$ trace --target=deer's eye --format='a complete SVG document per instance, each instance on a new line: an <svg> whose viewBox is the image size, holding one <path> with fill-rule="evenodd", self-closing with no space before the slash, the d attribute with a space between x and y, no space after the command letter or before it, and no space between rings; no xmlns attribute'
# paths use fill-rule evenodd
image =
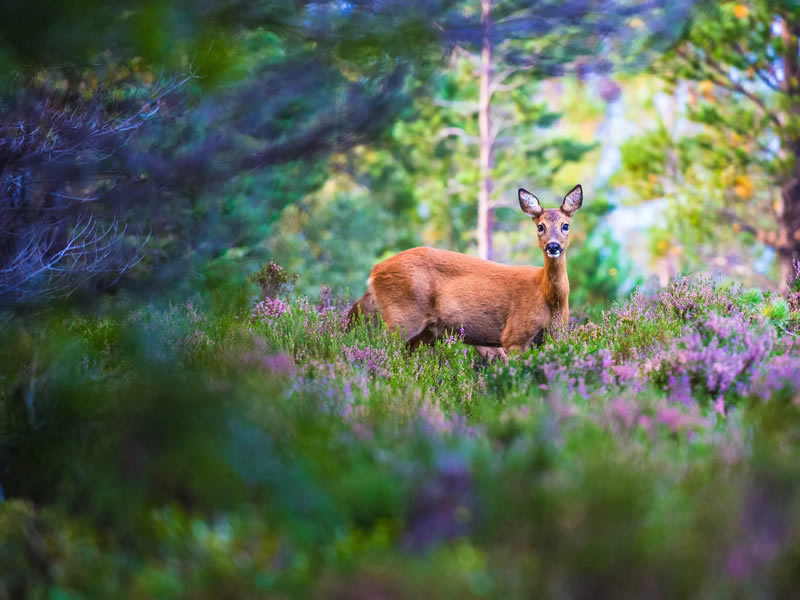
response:
<svg viewBox="0 0 800 600"><path fill-rule="evenodd" d="M539 233L543 233L545 230L545 228L543 224L538 224L538 231Z"/></svg>
<svg viewBox="0 0 800 600"><path fill-rule="evenodd" d="M569 224L565 223L562 226L562 231L566 232L569 231Z"/></svg>

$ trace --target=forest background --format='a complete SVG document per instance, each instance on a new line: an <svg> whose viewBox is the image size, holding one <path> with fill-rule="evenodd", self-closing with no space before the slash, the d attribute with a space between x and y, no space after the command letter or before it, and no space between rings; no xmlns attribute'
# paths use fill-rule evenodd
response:
<svg viewBox="0 0 800 600"><path fill-rule="evenodd" d="M29 3L7 3L4 23L16 23L3 42L3 233L0 296L8 307L48 301L69 293L114 289L189 290L240 280L270 259L301 275L299 291L315 295L323 285L337 293L361 294L371 265L401 249L426 244L517 264L541 264L540 254L516 205L516 188L526 186L552 205L577 182L585 186L587 199L569 256L574 306L585 308L603 304L645 281L662 287L679 272L709 272L770 289L785 289L800 234L795 190L796 98L790 9L780 3L736 4L574 2L416 2L411 4L326 2L224 4L145 3L135 10L76 2L55 10Z"/></svg>

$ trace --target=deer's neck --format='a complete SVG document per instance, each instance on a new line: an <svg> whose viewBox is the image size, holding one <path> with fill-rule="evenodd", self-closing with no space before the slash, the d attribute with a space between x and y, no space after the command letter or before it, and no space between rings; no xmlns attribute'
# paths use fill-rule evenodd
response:
<svg viewBox="0 0 800 600"><path fill-rule="evenodd" d="M542 284L545 301L554 309L559 309L567 303L569 292L569 285L566 267L566 258L564 252L557 258L551 258L545 255L544 262L544 276Z"/></svg>

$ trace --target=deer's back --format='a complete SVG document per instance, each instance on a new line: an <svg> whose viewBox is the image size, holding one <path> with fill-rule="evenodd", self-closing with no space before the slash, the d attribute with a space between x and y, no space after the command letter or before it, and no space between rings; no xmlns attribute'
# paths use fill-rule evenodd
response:
<svg viewBox="0 0 800 600"><path fill-rule="evenodd" d="M541 276L541 268L504 265L454 252L426 247L419 247L404 251L377 264L372 270L370 284L380 304L390 303L414 308L421 318L426 318L438 329L457 329L463 326L468 337L488 343L499 343L499 337L510 315L516 311L525 310L526 305L535 306L538 287L535 283Z"/></svg>

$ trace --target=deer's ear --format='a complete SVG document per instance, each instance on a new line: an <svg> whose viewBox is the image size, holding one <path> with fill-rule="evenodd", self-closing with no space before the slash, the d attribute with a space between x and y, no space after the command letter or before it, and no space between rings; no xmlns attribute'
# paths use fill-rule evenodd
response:
<svg viewBox="0 0 800 600"><path fill-rule="evenodd" d="M583 195L581 185L577 185L566 195L560 208L561 211L570 217L582 206Z"/></svg>
<svg viewBox="0 0 800 600"><path fill-rule="evenodd" d="M534 218L541 216L543 209L538 200L532 193L524 189L520 188L518 192L519 203L521 208L524 213Z"/></svg>

